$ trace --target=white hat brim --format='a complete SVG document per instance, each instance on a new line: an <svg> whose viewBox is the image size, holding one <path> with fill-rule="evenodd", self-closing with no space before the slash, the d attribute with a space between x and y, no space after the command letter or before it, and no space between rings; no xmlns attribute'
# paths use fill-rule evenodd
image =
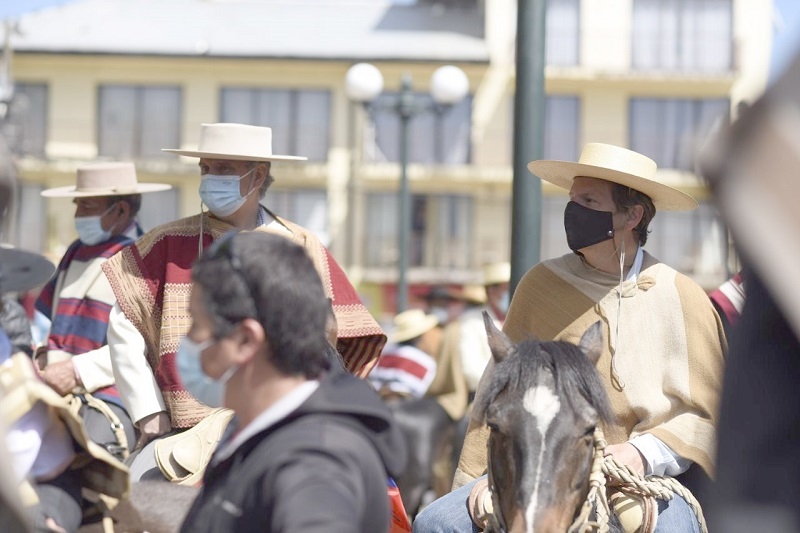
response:
<svg viewBox="0 0 800 533"><path fill-rule="evenodd" d="M188 157L192 157L212 159L219 159L241 161L306 161L307 157L300 156L278 155L262 156L242 154L230 154L199 151L194 151L175 149L162 149L163 152L167 152Z"/></svg>
<svg viewBox="0 0 800 533"><path fill-rule="evenodd" d="M528 163L527 168L532 174L559 187L570 190L575 177L588 177L600 179L624 185L649 196L652 200L657 210L666 211L683 211L696 209L698 205L697 201L689 195L679 190L644 177L603 167L559 160L539 160Z"/></svg>
<svg viewBox="0 0 800 533"><path fill-rule="evenodd" d="M121 189L117 188L105 189L97 189L89 191L78 191L75 185L70 186L58 187L45 190L40 193L43 197L92 197L119 196L164 191L172 188L170 184L152 183L140 183L134 188L129 188Z"/></svg>

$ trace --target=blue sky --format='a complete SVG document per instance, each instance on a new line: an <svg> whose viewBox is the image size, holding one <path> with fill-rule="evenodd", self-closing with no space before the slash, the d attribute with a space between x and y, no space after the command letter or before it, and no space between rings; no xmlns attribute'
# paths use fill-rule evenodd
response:
<svg viewBox="0 0 800 533"><path fill-rule="evenodd" d="M800 47L800 0L773 0L775 9L774 22L774 35L772 56L770 72L770 79L774 79L788 64Z"/></svg>

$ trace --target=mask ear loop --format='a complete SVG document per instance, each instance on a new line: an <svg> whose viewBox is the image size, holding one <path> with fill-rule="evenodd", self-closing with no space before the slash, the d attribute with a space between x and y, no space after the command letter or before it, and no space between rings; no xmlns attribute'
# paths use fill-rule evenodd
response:
<svg viewBox="0 0 800 533"><path fill-rule="evenodd" d="M201 198L200 207L200 221L198 243L198 259L202 255L203 251L203 220L204 216L203 209L203 202Z"/></svg>
<svg viewBox="0 0 800 533"><path fill-rule="evenodd" d="M625 389L625 383L619 375L616 365L616 357L617 347L619 343L620 320L621 314L621 305L624 275L625 249L625 240L623 234L619 264L620 270L619 285L617 289L618 295L618 300L617 315L615 331L615 338L613 350L611 356L611 377L617 384L620 390Z"/></svg>

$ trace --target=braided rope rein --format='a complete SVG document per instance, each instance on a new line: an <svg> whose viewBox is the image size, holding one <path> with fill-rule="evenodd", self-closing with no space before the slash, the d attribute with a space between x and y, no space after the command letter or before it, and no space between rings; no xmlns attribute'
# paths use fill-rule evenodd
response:
<svg viewBox="0 0 800 533"><path fill-rule="evenodd" d="M676 494L682 497L688 504L697 517L702 533L709 533L701 507L692 493L676 480L670 477L652 476L644 477L617 461L611 456L604 456L607 443L601 428L597 427L594 433L594 452L589 481L590 488L582 507L569 529L567 533L590 533L594 531L605 533L609 532L609 523L610 509L605 488L607 479L612 479L619 485L631 488L643 495L669 501ZM592 510L595 510L596 521L589 520Z"/></svg>

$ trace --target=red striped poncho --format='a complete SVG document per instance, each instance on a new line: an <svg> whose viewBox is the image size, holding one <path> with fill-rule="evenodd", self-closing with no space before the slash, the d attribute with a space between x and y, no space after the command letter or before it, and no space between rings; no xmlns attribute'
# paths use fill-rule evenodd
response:
<svg viewBox="0 0 800 533"><path fill-rule="evenodd" d="M182 387L175 363L175 356L180 340L187 332L191 322L188 306L191 284L191 267L197 256L201 215L203 228L203 248L207 248L211 243L233 227L204 213L155 228L130 247L108 260L103 266L121 309L145 339L147 360L154 373L174 428L192 427L208 413L209 408L198 402ZM349 371L362 377L369 373L387 340L383 331L361 302L357 293L331 255L311 232L293 223L275 217L288 231L277 231L264 225L257 230L276 232L289 238L304 248L314 262L327 296L331 298L338 328L338 348Z"/></svg>

